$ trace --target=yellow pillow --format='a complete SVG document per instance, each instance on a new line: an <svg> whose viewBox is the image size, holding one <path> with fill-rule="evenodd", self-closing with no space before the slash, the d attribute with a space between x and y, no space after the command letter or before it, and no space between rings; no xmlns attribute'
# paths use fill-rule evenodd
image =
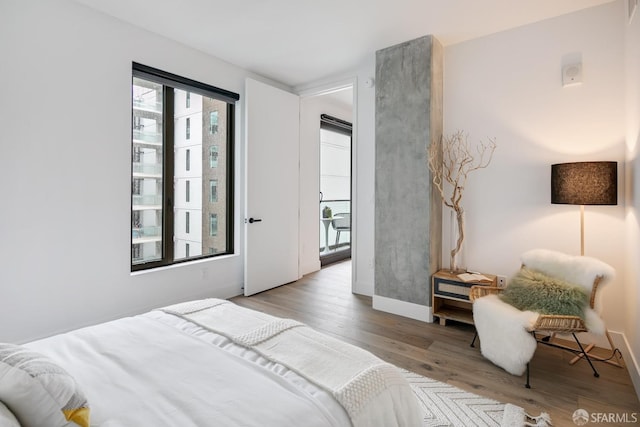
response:
<svg viewBox="0 0 640 427"><path fill-rule="evenodd" d="M79 389L74 379L62 368L46 357L20 346L12 344L0 343L0 399L16 417L22 425L32 427L59 427L68 426L70 422L82 427L89 427L89 407L85 396Z"/></svg>

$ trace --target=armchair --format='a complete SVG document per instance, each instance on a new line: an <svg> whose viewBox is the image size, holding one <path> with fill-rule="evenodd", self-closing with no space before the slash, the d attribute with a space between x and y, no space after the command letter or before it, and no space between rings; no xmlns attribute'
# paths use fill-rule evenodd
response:
<svg viewBox="0 0 640 427"><path fill-rule="evenodd" d="M332 222L332 225L336 232L336 236L335 247L337 248L339 241L341 232L350 232L351 224L351 217L350 213L336 213Z"/></svg>
<svg viewBox="0 0 640 427"><path fill-rule="evenodd" d="M507 288L479 286L475 286L470 289L470 300L473 304L474 319L481 344L482 354L494 363L515 375L521 375L526 367L526 387L530 388L529 374L530 368L529 363L534 354L537 342L577 353L573 363L583 357L590 364L595 377L599 375L591 359L604 359L589 354L590 346L585 348L575 334L582 332L590 332L596 334L606 334L613 351L614 347L603 322L595 311L597 290L605 283L613 278L615 270L607 264L594 258L573 256L558 252L536 248L521 255L522 267L521 272L525 269L543 274L553 279L557 279L582 287L589 297L583 316L537 312L533 310L520 310L508 304L498 297ZM556 334L571 334L578 348L560 343L555 340ZM536 334L545 334L541 339ZM507 331L501 334L503 328ZM511 331L509 336L503 336Z"/></svg>

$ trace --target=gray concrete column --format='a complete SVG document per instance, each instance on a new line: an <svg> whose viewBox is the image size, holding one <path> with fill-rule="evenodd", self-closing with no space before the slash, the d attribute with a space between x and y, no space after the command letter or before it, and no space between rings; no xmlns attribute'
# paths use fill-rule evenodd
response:
<svg viewBox="0 0 640 427"><path fill-rule="evenodd" d="M431 35L379 50L376 55L375 186L375 295L427 306L431 305L431 276L440 266L442 246L442 202L433 183L427 160L427 150L430 143L441 144L442 124L443 54L441 43Z"/></svg>

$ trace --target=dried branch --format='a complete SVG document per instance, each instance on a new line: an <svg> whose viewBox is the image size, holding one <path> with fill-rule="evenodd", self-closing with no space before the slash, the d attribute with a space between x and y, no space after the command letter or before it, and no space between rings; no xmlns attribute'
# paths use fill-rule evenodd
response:
<svg viewBox="0 0 640 427"><path fill-rule="evenodd" d="M458 131L453 134L441 137L441 144L430 144L428 151L428 164L433 176L433 183L438 190L444 204L455 211L457 220L458 237L455 248L451 248L451 267L456 268L453 261L460 250L464 239L464 210L462 204L462 199L468 175L473 171L485 168L490 164L496 147L495 140L491 139L487 142L480 141L473 151L469 143L468 136L462 131Z"/></svg>

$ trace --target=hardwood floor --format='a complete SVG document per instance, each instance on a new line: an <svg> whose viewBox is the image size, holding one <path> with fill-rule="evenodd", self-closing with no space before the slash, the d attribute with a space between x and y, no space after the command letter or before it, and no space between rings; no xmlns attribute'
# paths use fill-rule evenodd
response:
<svg viewBox="0 0 640 427"><path fill-rule="evenodd" d="M531 364L531 390L524 387L525 378L511 375L482 357L478 348L469 347L475 330L468 325L454 323L443 326L418 321L371 309L371 297L351 294L351 262L345 261L325 268L298 281L249 297L236 297L231 300L236 304L277 316L296 319L320 331L370 351L382 359L395 365L481 395L523 407L528 413L536 415L543 410L552 416L554 426L574 426L571 415L579 407L589 412L621 414L631 421L633 413L640 421L640 405L627 371L604 363L595 363L601 377L596 379L585 360L572 366L567 363L574 355L565 351L539 345ZM624 425L620 423L600 422L596 425Z"/></svg>

